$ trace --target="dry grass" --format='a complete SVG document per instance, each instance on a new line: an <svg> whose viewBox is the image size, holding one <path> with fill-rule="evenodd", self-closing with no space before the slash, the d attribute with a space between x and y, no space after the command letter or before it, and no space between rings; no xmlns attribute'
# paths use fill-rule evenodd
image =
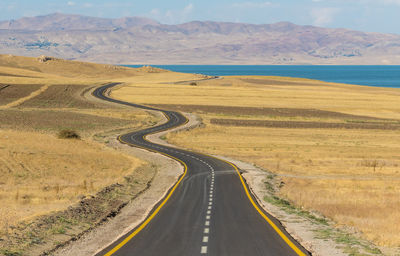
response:
<svg viewBox="0 0 400 256"><path fill-rule="evenodd" d="M168 80L167 76L154 77L155 82L150 81L153 76L149 76L148 80L140 77L128 79L133 83L113 93L115 97L145 104L158 104L220 106L271 108L315 109L349 114L392 119L400 119L400 106L399 101L400 91L391 89L344 85L338 85L312 81L309 86L294 86L251 84L242 82L241 78L231 77L223 79L199 82L197 86L161 83ZM281 78L274 78L279 82L286 81Z"/></svg>
<svg viewBox="0 0 400 256"><path fill-rule="evenodd" d="M299 206L318 211L335 220L339 224L352 226L363 232L366 237L379 244L394 246L400 246L400 226L395 224L398 217L396 210L400 203L396 181L400 179L400 159L397 154L400 150L400 133L395 130L382 130L389 122L398 125L400 118L400 90L376 88L326 83L304 79L269 77L227 77L223 79L198 82L196 87L185 84L172 84L158 80L157 84L149 80L141 79L127 86L113 92L113 96L133 102L157 105L163 107L198 113L204 120L206 127L167 136L172 143L204 152L228 156L256 164L277 174L285 182L280 194ZM285 127L237 127L237 122L249 123L249 120L285 123ZM225 126L210 123L212 119L224 120L235 119L235 123ZM306 129L296 126L296 122L318 122L319 126L313 126ZM335 129L341 127L331 127L333 122L342 125L352 125L352 129ZM372 124L378 126L373 129L358 129Z"/></svg>
<svg viewBox="0 0 400 256"><path fill-rule="evenodd" d="M61 76L69 78L78 78L82 79L87 78L95 78L106 79L126 77L137 75L139 71L132 69L121 67L91 63L87 63L75 61L69 61L60 59L52 58L48 61L44 62L40 62L38 58L21 57L17 56L0 55L0 66L4 66L7 72L0 72L9 76L12 75L31 77L48 77L52 75ZM16 73L13 69L25 70L26 74Z"/></svg>
<svg viewBox="0 0 400 256"><path fill-rule="evenodd" d="M99 102L89 102L84 93L91 87L111 81L144 75L150 70L135 70L121 67L56 60L41 63L35 58L16 57L0 55L0 76L2 85L0 87L0 127L0 206L0 244L10 246L15 250L23 250L32 237L24 233L31 232L48 241L64 241L67 237L58 238L50 237L54 234L45 229L51 227L46 218L52 219L50 212L63 210L80 200L83 196L92 195L106 187L122 180L128 175L132 183L125 192L118 187L113 195L103 195L106 197L118 195L118 200L109 200L109 198L98 198L90 216L77 212L75 216L69 217L82 220L81 227L72 227L71 234L75 235L91 226L110 212L114 212L123 203L120 199L127 195L134 196L146 187L153 174L154 170L145 173L135 170L144 163L140 160L109 149L93 141L92 135L122 128L138 129L156 122L157 118L143 111L117 107ZM57 134L64 129L72 129L82 136L82 140L73 140L57 139ZM29 225L25 227L16 224L25 219ZM3 89L4 85L13 85ZM8 231L15 235L8 236ZM149 71L160 72L158 69ZM122 200L130 201L128 197ZM33 232L29 227L35 227ZM4 251L1 247L0 254Z"/></svg>
<svg viewBox="0 0 400 256"><path fill-rule="evenodd" d="M110 130L122 127L139 127L146 124L146 120L150 120L150 118L147 119L143 116L138 116L129 120L110 117L104 117L95 115L84 113L74 112L59 110L49 110L33 109L23 110L9 109L0 111L0 118L2 121L0 124L0 129L9 129L25 131L34 131L50 133L54 134L63 129L74 129L86 136L98 132L106 130Z"/></svg>
<svg viewBox="0 0 400 256"><path fill-rule="evenodd" d="M78 140L66 140L58 139L54 136L29 132L0 130L0 145L0 199L1 205L8 205L0 208L0 226L3 231L5 226L14 224L22 220L34 217L52 211L63 209L78 200L80 196L93 193L106 186L119 181L126 175L130 174L134 169L142 164L140 160L127 157L89 142Z"/></svg>
<svg viewBox="0 0 400 256"><path fill-rule="evenodd" d="M341 112L326 111L315 109L278 108L271 108L249 107L223 106L187 105L158 104L156 105L152 105L164 109L170 109L178 111L191 112L202 114L212 114L228 116L252 117L256 116L259 118L267 118L271 119L278 118L294 118L298 117L304 119L314 119L337 120L344 120L348 121L350 120L367 122L376 121L390 121L383 119L375 118L367 116L362 116L339 113Z"/></svg>
<svg viewBox="0 0 400 256"><path fill-rule="evenodd" d="M41 85L31 85L27 84L17 85L13 84L13 85L0 84L0 106L5 105L6 105L19 99L22 98L26 97L31 94L31 93L40 89Z"/></svg>
<svg viewBox="0 0 400 256"><path fill-rule="evenodd" d="M212 118L210 121L211 124L226 126L232 126L255 127L261 127L284 128L290 128L297 129L301 128L316 129L362 129L387 130L400 130L400 124L396 122L397 123L376 123L378 122L370 123L344 123L324 122L302 121L283 121L265 120L245 119L247 120L240 119Z"/></svg>
<svg viewBox="0 0 400 256"><path fill-rule="evenodd" d="M24 97L22 97L18 99L0 107L0 109L5 109L14 107L18 106L27 101L39 95L48 89L48 85L42 85L38 90L34 91L28 95Z"/></svg>
<svg viewBox="0 0 400 256"><path fill-rule="evenodd" d="M102 104L98 104L89 101L81 96L81 93L89 87L85 85L52 85L45 91L36 97L24 102L20 107L31 108L70 108L89 109L93 108L100 109L109 108L109 106Z"/></svg>
<svg viewBox="0 0 400 256"><path fill-rule="evenodd" d="M398 246L398 242L400 238L399 228L397 224L400 218L400 214L398 210L400 206L399 194L400 192L400 177L379 180L379 178L374 178L370 180L340 179L312 179L290 178L285 179L286 184L281 191L282 194L299 204L309 209L316 209L324 215L331 216L334 220L342 225L355 226L364 233L365 237L371 241L378 242L383 245L394 246Z"/></svg>

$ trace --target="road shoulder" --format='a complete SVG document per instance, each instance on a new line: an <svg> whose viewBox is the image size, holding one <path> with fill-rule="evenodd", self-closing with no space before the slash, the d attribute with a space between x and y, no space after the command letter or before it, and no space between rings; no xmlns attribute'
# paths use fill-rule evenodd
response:
<svg viewBox="0 0 400 256"><path fill-rule="evenodd" d="M126 154L132 155L152 164L157 167L157 172L150 184L149 188L128 204L114 217L109 219L101 225L85 234L76 241L74 241L56 251L54 255L64 256L83 255L94 255L140 224L148 215L157 203L164 198L169 189L175 184L179 177L183 172L183 168L178 162L160 154L122 144L116 138L118 134L109 134L103 139L109 142L108 146L116 149ZM155 143L163 143L164 141L158 137L164 136L167 132L161 132L153 135L149 136L149 140ZM187 124L169 131L177 131L187 129L191 129L199 123L190 120Z"/></svg>

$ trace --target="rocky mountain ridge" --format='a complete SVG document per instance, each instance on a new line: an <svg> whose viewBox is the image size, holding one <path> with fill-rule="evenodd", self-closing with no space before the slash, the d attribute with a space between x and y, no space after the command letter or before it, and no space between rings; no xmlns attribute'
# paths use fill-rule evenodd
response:
<svg viewBox="0 0 400 256"><path fill-rule="evenodd" d="M369 33L344 29L335 29L296 25L288 22L260 25L227 22L197 21L175 25L166 25L147 18L129 17L118 19L108 19L55 13L48 15L0 22L0 53L30 56L46 55L62 58L116 64L377 64L400 64L400 35L390 34Z"/></svg>

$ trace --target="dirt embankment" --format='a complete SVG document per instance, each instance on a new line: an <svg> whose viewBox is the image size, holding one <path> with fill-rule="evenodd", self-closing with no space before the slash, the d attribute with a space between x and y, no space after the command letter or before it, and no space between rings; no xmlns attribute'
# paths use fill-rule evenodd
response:
<svg viewBox="0 0 400 256"><path fill-rule="evenodd" d="M86 232L94 228L103 222L119 213L124 206L148 189L153 178L156 172L156 167L148 164L136 169L132 175L126 176L124 182L111 185L106 187L92 196L83 197L79 202L69 207L66 210L43 216L33 220L20 223L16 226L10 228L10 233L7 234L7 238L2 240L0 244L2 248L1 253L5 255L43 255L52 254L55 245L57 247L69 242L77 239Z"/></svg>

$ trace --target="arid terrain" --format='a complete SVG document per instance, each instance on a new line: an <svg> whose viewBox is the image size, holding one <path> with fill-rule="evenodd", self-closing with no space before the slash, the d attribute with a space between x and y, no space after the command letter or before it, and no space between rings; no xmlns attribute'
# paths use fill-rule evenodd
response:
<svg viewBox="0 0 400 256"><path fill-rule="evenodd" d="M115 149L115 141L108 141L111 135L119 134L128 129L138 129L159 123L160 118L147 112L120 107L93 99L89 91L96 86L112 82L122 83L111 92L112 97L139 104L197 114L204 123L198 128L166 135L161 138L179 146L210 154L221 155L256 165L265 171L264 184L269 193L264 195L263 200L303 214L310 211L315 221L341 228L352 234L344 233L335 238L336 242L347 243L346 254L363 255L357 249L361 243L359 239L367 239L383 249L400 248L398 220L400 160L398 156L400 141L400 94L399 90L328 83L313 80L277 77L222 77L216 79L200 75L176 73L148 67L137 69L67 61L51 58L29 58L0 54L0 204L9 206L0 208L1 253L7 255L35 255L61 244L94 227L108 217L116 215L120 209L148 187L157 170L149 163ZM59 131L69 129L80 135L80 139L59 139ZM333 236L330 229L315 230L315 237L322 239ZM379 250L366 246L369 255L380 254Z"/></svg>
<svg viewBox="0 0 400 256"><path fill-rule="evenodd" d="M160 83L159 75L153 74L147 80L143 79L114 91L111 96L128 101L156 106L162 108L195 113L201 117L205 127L188 131L168 135L167 140L173 144L207 153L226 156L254 164L272 173L279 185L275 193L301 208L319 213L333 220L337 226L351 227L361 232L362 236L379 245L393 247L400 247L399 227L395 224L400 216L396 210L400 205L398 196L400 189L398 184L400 160L398 156L400 137L400 90L327 83L313 80L275 77L224 77L219 79L197 82L195 86L190 82L174 84L168 83Z"/></svg>
<svg viewBox="0 0 400 256"><path fill-rule="evenodd" d="M205 21L196 21L174 25L163 24L147 18L129 17L118 19L109 19L56 13L48 15L35 17L27 17L16 20L0 21L0 53L31 56L46 55L69 59L116 64L244 64L323 64L396 65L400 64L399 35L363 32L344 29L337 29L298 25L287 22L282 22L271 24L255 24Z"/></svg>
<svg viewBox="0 0 400 256"><path fill-rule="evenodd" d="M107 147L103 138L110 132L117 129L136 129L156 123L158 118L145 112L125 109L88 99L90 88L103 83L101 79L112 79L116 77L143 75L146 71L127 69L108 66L51 59L43 63L43 59L8 56L0 56L0 203L4 207L0 207L0 254L11 255L38 255L40 251L51 248L68 240L99 222L146 188L155 171L147 162ZM72 130L79 135L80 139L60 139L57 134L66 129Z"/></svg>

